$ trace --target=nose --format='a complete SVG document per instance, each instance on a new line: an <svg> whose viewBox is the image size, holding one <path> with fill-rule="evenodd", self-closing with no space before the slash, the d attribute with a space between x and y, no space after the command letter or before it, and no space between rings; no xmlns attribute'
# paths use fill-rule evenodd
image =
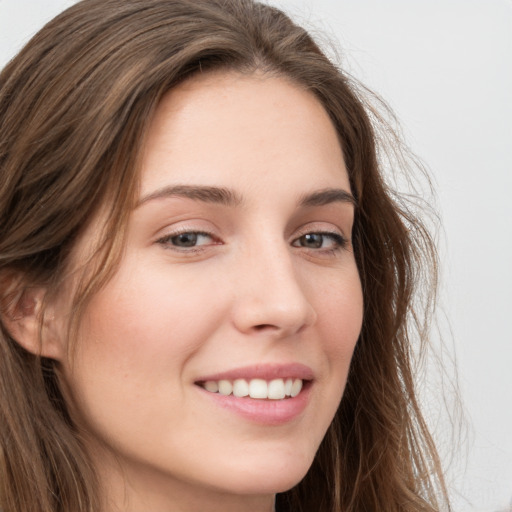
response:
<svg viewBox="0 0 512 512"><path fill-rule="evenodd" d="M308 294L306 287L294 265L293 256L284 242L281 247L268 249L255 248L244 258L245 262L236 273L236 279L234 286L233 322L238 330L246 334L265 333L277 337L286 337L297 333L316 322L317 314Z"/></svg>

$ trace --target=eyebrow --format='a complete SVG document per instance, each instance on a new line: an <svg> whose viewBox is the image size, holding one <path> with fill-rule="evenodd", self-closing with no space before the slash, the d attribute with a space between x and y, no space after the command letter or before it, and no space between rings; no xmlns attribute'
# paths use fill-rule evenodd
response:
<svg viewBox="0 0 512 512"><path fill-rule="evenodd" d="M357 206L357 202L352 194L343 189L331 188L327 188L302 196L298 204L302 207L308 207L321 206L333 203L339 202L352 204L354 207Z"/></svg>
<svg viewBox="0 0 512 512"><path fill-rule="evenodd" d="M231 189L223 187L194 185L172 185L157 190L145 196L138 202L137 207L150 201L157 199L176 197L183 197L208 203L219 204L232 207L241 205L244 199L236 192ZM298 203L300 207L312 207L325 205L338 202L351 204L356 206L357 202L352 194L343 189L333 188L326 188L302 196Z"/></svg>
<svg viewBox="0 0 512 512"><path fill-rule="evenodd" d="M224 187L187 185L174 185L161 188L145 196L138 202L137 207L151 200L172 197L182 197L209 203L219 204L227 206L239 206L242 202L242 197L232 190Z"/></svg>

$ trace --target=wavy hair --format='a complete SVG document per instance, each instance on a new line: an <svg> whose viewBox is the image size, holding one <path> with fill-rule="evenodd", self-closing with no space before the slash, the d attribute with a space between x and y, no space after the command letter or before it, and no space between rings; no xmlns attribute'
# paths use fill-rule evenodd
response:
<svg viewBox="0 0 512 512"><path fill-rule="evenodd" d="M413 352L425 342L436 277L436 254L430 235L420 220L387 186L383 170L382 122L350 77L328 59L310 35L276 8L249 0L82 0L48 23L0 73L0 469L0 508L5 512L92 512L98 510L98 486L79 431L71 419L59 387L54 361L27 352L13 339L4 321L29 287L44 286L50 295L61 287L71 248L98 207L108 208L108 223L74 299L75 325L89 298L106 282L116 267L123 244L123 231L135 197L141 151L155 109L165 92L195 74L224 69L248 74L259 71L285 77L315 95L329 115L339 135L352 190L357 202L353 241L364 297L364 318L342 402L306 477L295 487L277 496L278 512L436 511L449 506L438 455L418 405L413 374Z"/></svg>

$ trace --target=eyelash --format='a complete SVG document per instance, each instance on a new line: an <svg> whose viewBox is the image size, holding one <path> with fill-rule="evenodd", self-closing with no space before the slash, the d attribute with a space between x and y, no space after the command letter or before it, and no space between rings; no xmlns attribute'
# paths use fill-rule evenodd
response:
<svg viewBox="0 0 512 512"><path fill-rule="evenodd" d="M294 245L294 243L299 241L303 238L309 235L320 235L323 239L327 238L331 240L334 244L334 246L329 248L310 248L304 247L304 248L329 254L333 254L340 250L347 248L347 242L346 238L339 233L335 232L325 231L309 231L304 233L303 233L292 242L292 245L296 247L302 247Z"/></svg>
<svg viewBox="0 0 512 512"><path fill-rule="evenodd" d="M334 254L347 247L348 243L347 239L339 233L327 231L308 231L301 234L292 241L292 246L311 250L317 253L322 253L327 255ZM193 235L197 237L201 236L208 237L215 242L206 246L220 244L213 234L209 232L189 229L184 229L179 231L169 234L157 240L157 242L166 248L178 252L193 254L206 250L203 245L179 246L174 244L173 240L183 235ZM295 244L308 235L321 235L323 244L325 238L330 239L335 246L327 248L310 248Z"/></svg>
<svg viewBox="0 0 512 512"><path fill-rule="evenodd" d="M184 235L188 235L203 236L208 237L215 241L214 235L205 231L201 231L188 229L184 229L165 236L157 240L157 242L166 248L179 252L192 253L196 253L202 250L204 250L202 245L198 246L181 247L173 244L172 241L178 237ZM218 243L214 243L213 245L218 245Z"/></svg>

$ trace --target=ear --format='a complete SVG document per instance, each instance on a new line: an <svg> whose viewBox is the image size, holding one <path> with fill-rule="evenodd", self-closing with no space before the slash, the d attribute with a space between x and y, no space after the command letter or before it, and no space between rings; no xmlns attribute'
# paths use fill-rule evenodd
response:
<svg viewBox="0 0 512 512"><path fill-rule="evenodd" d="M52 359L61 360L63 355L62 332L58 327L53 308L51 304L45 304L46 289L42 287L29 287L15 295L11 295L8 304L1 307L2 321L13 339L26 350L35 355Z"/></svg>

